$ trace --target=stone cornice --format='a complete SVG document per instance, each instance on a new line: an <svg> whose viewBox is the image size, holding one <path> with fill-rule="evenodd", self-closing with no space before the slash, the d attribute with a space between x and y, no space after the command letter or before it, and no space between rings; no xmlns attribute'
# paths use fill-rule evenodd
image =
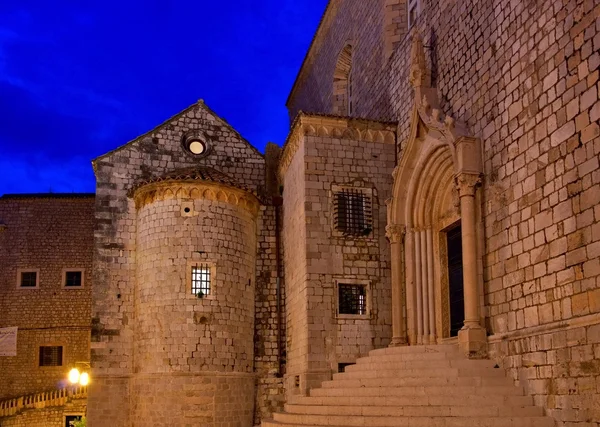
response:
<svg viewBox="0 0 600 427"><path fill-rule="evenodd" d="M216 201L228 203L241 208L256 216L260 206L260 202L254 195L243 190L219 183L207 181L193 181L189 182L181 181L171 181L167 182L157 182L148 184L136 190L133 195L135 205L137 210L148 204L163 200L175 198L180 199L199 199Z"/></svg>
<svg viewBox="0 0 600 427"><path fill-rule="evenodd" d="M389 144L395 144L396 140L396 135L397 123L387 122L378 122L365 119L353 118L325 115L309 115L304 113L300 113L294 122L289 133L283 148L279 165L279 173L280 179L283 179L288 167L299 147L301 139L305 136L313 136L353 140L364 142L371 142Z"/></svg>

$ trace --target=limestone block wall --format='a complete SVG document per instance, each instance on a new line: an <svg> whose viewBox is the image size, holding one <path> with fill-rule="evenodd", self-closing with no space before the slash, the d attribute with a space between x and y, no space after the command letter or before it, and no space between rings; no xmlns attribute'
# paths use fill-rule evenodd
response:
<svg viewBox="0 0 600 427"><path fill-rule="evenodd" d="M374 124L372 130L367 122L352 122L362 130L353 129L347 120L303 115L295 125L284 150L282 163L283 167L285 219L284 223L288 322L288 373L286 383L287 392L303 394L337 372L339 363L351 363L374 348L387 345L391 337L391 323L389 247L385 237L386 213L385 200L391 195L392 173L395 163L395 125ZM334 217L334 194L337 186L366 190L370 196L373 212L372 231L366 236L345 236L335 230ZM367 284L368 314L363 316L344 316L337 313L338 299L337 282ZM376 134L381 138L368 138Z"/></svg>
<svg viewBox="0 0 600 427"><path fill-rule="evenodd" d="M92 350L92 360L96 382L89 392L89 425L94 426L97 420L109 420L114 426L129 425L129 414L128 399L115 400L113 396L127 394L129 378L133 373L134 311L134 295L136 271L136 211L134 202L126 194L138 180L160 175L176 169L198 165L211 166L233 177L242 184L252 189L259 189L264 179L264 158L224 121L200 101L151 131L128 144L95 160L95 169L97 181L96 211L97 225L94 237L95 260L94 265L94 274L97 284L94 291ZM184 133L192 130L203 131L211 149L206 157L196 158L186 152L181 146L181 139Z"/></svg>
<svg viewBox="0 0 600 427"><path fill-rule="evenodd" d="M258 425L262 418L270 417L273 412L283 409L284 400L283 375L285 371L285 329L286 325L285 298L285 284L281 275L278 281L277 268L276 206L262 206L257 219L257 226L261 233L258 237L257 245L256 270L255 321L254 344L254 366L257 378L255 414L254 425ZM280 257L280 264L284 263L281 252ZM279 250L283 253L281 244Z"/></svg>
<svg viewBox="0 0 600 427"><path fill-rule="evenodd" d="M308 296L309 374L314 376L308 386L316 386L324 379L329 379L332 372L337 372L339 363L353 363L358 357L366 356L369 350L387 345L391 337L391 294L389 255L389 245L385 237L387 218L385 201L391 196L392 172L395 165L395 140L392 125L386 141L367 141L344 134L322 136L309 134L305 138L306 155L305 159ZM334 208L335 185L371 191L373 230L366 236L343 236L335 231ZM363 319L337 313L338 294L335 281L343 283L368 283L367 290L368 314Z"/></svg>
<svg viewBox="0 0 600 427"><path fill-rule="evenodd" d="M282 179L283 191L283 234L286 298L286 353L287 357L285 381L286 393L298 393L305 388L306 379L299 377L308 370L308 320L307 261L306 240L307 236L305 206L305 158L304 141L299 139L299 144Z"/></svg>
<svg viewBox="0 0 600 427"><path fill-rule="evenodd" d="M427 61L445 113L467 124L472 134L482 140L485 172L483 183L484 249L484 294L491 355L499 360L562 425L587 425L600 422L592 401L598 401L598 344L595 337L599 308L598 232L600 183L599 98L598 69L600 62L600 5L590 0L526 2L481 0L473 2L448 2L422 1L421 14L416 23L427 47ZM357 92L356 109L370 119L399 120L399 154L408 135L410 113L413 103L408 78L410 35L400 42L387 63L380 61L381 73L373 71L363 80L383 82L370 85L371 93ZM331 88L331 76L326 70L335 65L335 53L344 46L344 40L364 30L354 24L351 15L370 14L371 4L341 1L335 24L326 28L322 50L316 49L301 86L291 98L290 110L324 111ZM353 67L371 71L374 64L360 61L360 50L377 50L377 38L364 36L358 45Z"/></svg>
<svg viewBox="0 0 600 427"><path fill-rule="evenodd" d="M94 196L90 194L49 194L45 195L6 195L0 198L0 223L5 225L0 234L0 327L18 327L16 356L0 356L0 400L53 389L63 385L69 364L79 361L89 361L91 293L92 283L92 238L94 226ZM63 346L63 367L39 367L39 347L47 345ZM18 269L37 269L39 277L39 287L34 289L17 288ZM64 288L62 275L64 268L79 268L83 270L84 282L82 288Z"/></svg>

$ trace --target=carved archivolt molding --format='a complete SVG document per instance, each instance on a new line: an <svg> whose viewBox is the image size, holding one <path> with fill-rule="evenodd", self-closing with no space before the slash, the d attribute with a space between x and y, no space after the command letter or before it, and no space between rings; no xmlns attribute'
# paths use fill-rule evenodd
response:
<svg viewBox="0 0 600 427"><path fill-rule="evenodd" d="M396 124L372 121L361 119L350 118L322 115L308 115L304 113L300 113L293 124L283 149L279 166L279 175L282 180L301 142L305 136L311 136L341 139L345 139L369 143L396 144Z"/></svg>
<svg viewBox="0 0 600 427"><path fill-rule="evenodd" d="M160 182L148 184L136 190L133 196L137 210L146 205L159 201L171 199L195 199L208 200L228 203L243 209L256 216L260 206L258 199L253 195L245 191L219 183L209 182L195 182L174 181L170 182Z"/></svg>

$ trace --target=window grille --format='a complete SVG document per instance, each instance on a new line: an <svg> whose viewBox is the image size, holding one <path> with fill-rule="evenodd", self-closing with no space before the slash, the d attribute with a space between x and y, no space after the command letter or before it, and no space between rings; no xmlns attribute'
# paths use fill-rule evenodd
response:
<svg viewBox="0 0 600 427"><path fill-rule="evenodd" d="M191 271L192 277L192 294L197 296L200 298L210 295L211 287L211 270L210 266L205 264L193 266Z"/></svg>
<svg viewBox="0 0 600 427"><path fill-rule="evenodd" d="M66 271L65 274L65 287L81 287L82 285L82 272L80 271Z"/></svg>
<svg viewBox="0 0 600 427"><path fill-rule="evenodd" d="M33 271L34 272L21 272L21 277L20 286L23 287L36 287L37 283L37 272Z"/></svg>
<svg viewBox="0 0 600 427"><path fill-rule="evenodd" d="M39 349L39 366L62 366L63 346L41 346Z"/></svg>
<svg viewBox="0 0 600 427"><path fill-rule="evenodd" d="M372 213L370 197L358 190L350 189L335 193L334 209L335 225L336 229L346 235L365 236L371 232Z"/></svg>
<svg viewBox="0 0 600 427"><path fill-rule="evenodd" d="M366 287L363 285L347 284L338 284L339 294L339 314L367 315Z"/></svg>

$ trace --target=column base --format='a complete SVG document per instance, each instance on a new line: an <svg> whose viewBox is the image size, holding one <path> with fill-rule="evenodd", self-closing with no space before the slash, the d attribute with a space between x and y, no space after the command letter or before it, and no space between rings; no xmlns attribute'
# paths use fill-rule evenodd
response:
<svg viewBox="0 0 600 427"><path fill-rule="evenodd" d="M406 338L404 337L393 337L389 345L389 347L393 347L404 346L408 345L408 342Z"/></svg>
<svg viewBox="0 0 600 427"><path fill-rule="evenodd" d="M471 325L467 326L465 325L458 333L458 342L460 350L469 358L478 359L487 358L487 334L485 329L478 325Z"/></svg>

